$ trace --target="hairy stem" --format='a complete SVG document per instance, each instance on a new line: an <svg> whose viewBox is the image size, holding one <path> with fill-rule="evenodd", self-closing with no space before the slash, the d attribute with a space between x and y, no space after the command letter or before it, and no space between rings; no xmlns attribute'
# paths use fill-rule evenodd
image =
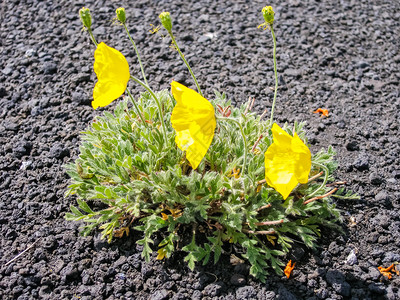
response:
<svg viewBox="0 0 400 300"><path fill-rule="evenodd" d="M160 101L159 100L155 94L149 86L137 78L131 75L131 79L142 86L143 87L149 92L155 101L157 105L159 112L159 116L162 124L165 141L165 143L167 143L167 139L166 128L165 126L163 113Z"/></svg>
<svg viewBox="0 0 400 300"><path fill-rule="evenodd" d="M333 194L335 192L339 189L335 188L333 189L327 193L323 195L312 198L302 203L305 205L319 199L321 199Z"/></svg>
<svg viewBox="0 0 400 300"><path fill-rule="evenodd" d="M276 39L273 27L271 24L270 28L273 40L273 57L274 67L275 81L275 85L274 96L271 110L270 123L270 127L272 126L273 122L273 118L275 107L277 94L278 86L278 76L277 71L276 52Z"/></svg>
<svg viewBox="0 0 400 300"><path fill-rule="evenodd" d="M147 86L148 84L144 70L141 60L139 52L134 41L131 36L127 27L125 23L123 23L123 25L128 36L131 42L136 53L141 70L144 81L144 82Z"/></svg>
<svg viewBox="0 0 400 300"><path fill-rule="evenodd" d="M203 96L202 92L201 91L200 87L196 78L189 64L185 58L178 45L175 39L173 33L172 35L172 31L169 31L169 34L171 38L172 42L179 54L181 58L185 64L189 71L194 81L200 95Z"/></svg>
<svg viewBox="0 0 400 300"><path fill-rule="evenodd" d="M218 117L218 119L223 120L231 121L235 123L239 126L242 137L244 144L244 160L242 168L242 175L245 171L245 170L247 163L247 149L248 145L247 144L247 140L244 131L243 127L240 122L237 121L237 120L225 117Z"/></svg>
<svg viewBox="0 0 400 300"><path fill-rule="evenodd" d="M282 218L281 220L267 221L254 223L254 225L259 226L266 226L277 225L283 223L284 221Z"/></svg>
<svg viewBox="0 0 400 300"><path fill-rule="evenodd" d="M259 234L268 235L272 235L276 233L274 230L266 231L255 231L243 229L242 232L250 234L258 235L257 234L261 235Z"/></svg>
<svg viewBox="0 0 400 300"><path fill-rule="evenodd" d="M95 45L97 48L98 44L91 30L92 29L87 29L89 34L92 41Z"/></svg>
<svg viewBox="0 0 400 300"><path fill-rule="evenodd" d="M327 167L321 164L314 162L312 164L319 167L324 170L324 179L322 183L315 191L308 195L308 199L312 198L312 197L316 194L322 189L325 187L328 179L329 173L329 171Z"/></svg>
<svg viewBox="0 0 400 300"><path fill-rule="evenodd" d="M130 92L131 91L127 88L126 90L138 114L141 120L146 127L148 127L148 125L145 121L140 110L139 111L139 107L137 105L135 100Z"/></svg>

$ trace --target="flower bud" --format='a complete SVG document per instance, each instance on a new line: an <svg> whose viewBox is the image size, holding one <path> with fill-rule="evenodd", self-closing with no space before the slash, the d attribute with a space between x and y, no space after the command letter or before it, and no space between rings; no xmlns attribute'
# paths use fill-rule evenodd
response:
<svg viewBox="0 0 400 300"><path fill-rule="evenodd" d="M272 7L271 6L267 6L262 9L263 16L265 20L266 23L270 25L273 25L274 19L274 12Z"/></svg>
<svg viewBox="0 0 400 300"><path fill-rule="evenodd" d="M169 12L162 12L159 16L161 22L164 28L169 32L171 32L172 28L172 22L171 17Z"/></svg>
<svg viewBox="0 0 400 300"><path fill-rule="evenodd" d="M83 7L79 10L79 14L82 24L83 22L84 27L85 27L90 30L92 22L91 13L90 15L90 10L87 8Z"/></svg>
<svg viewBox="0 0 400 300"><path fill-rule="evenodd" d="M123 24L125 23L126 19L125 9L122 7L121 7L116 10L117 19Z"/></svg>

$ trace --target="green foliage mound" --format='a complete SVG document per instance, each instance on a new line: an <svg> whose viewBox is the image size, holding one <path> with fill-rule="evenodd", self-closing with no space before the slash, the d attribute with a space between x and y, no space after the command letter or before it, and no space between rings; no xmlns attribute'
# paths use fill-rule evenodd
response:
<svg viewBox="0 0 400 300"><path fill-rule="evenodd" d="M282 258L289 252L294 241L300 241L310 248L315 248L321 226L337 227L340 215L330 197L321 197L333 190L325 184L334 180L332 173L337 166L332 159L335 152L330 148L313 155L309 183L298 186L285 201L278 192L264 183L264 154L273 141L269 121L264 121L255 113L247 111L246 106L239 108L231 107L224 94L216 93L215 99L211 101L214 107L220 107L216 115L223 122L218 122L213 142L197 170L193 170L185 158L185 153L175 145L175 132L171 126L167 126L166 141L163 133L157 107L149 94L144 92L136 102L143 118L139 117L132 105L132 99L127 99L117 105L113 114L107 112L95 119L87 130L81 134L82 143L79 158L65 167L72 180L66 195L76 195L78 207L71 206L71 213L67 213L66 220L83 221L82 234L87 235L95 228L102 230L102 236L110 242L113 237L121 237L130 233L130 227L143 232L142 238L136 242L144 246L142 256L150 260L154 235L159 234L164 238L160 244L153 246L158 248L158 259L168 258L176 250L185 251L187 264L192 270L197 262L207 264L211 258L216 263L223 252L224 245L237 244L243 251L241 255L251 264L250 273L264 282L270 268L281 274ZM163 108L165 124L170 124L170 116L176 101L168 91L162 91L156 94ZM295 124L293 128L283 127L292 137L295 131L306 144L304 124ZM246 145L241 135L241 127L246 137ZM246 170L242 172L243 164L247 160ZM335 193L339 195L344 192L340 190ZM187 239L188 232L194 234ZM231 116L225 116L228 110Z"/></svg>

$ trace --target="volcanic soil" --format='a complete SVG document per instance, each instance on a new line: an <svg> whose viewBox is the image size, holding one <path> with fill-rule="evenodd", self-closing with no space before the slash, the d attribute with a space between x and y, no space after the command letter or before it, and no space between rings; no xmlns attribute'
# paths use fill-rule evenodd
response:
<svg viewBox="0 0 400 300"><path fill-rule="evenodd" d="M400 146L399 131L400 109L400 2L389 0L298 1L208 1L202 0L152 1L77 1L3 0L0 5L0 259L0 298L9 299L323 299L400 299L400 275L394 275L390 280L380 274L378 267L400 262ZM63 166L77 158L79 152L80 134L98 114L113 109L114 105L94 111L91 106L92 92L96 79L93 69L93 46L78 17L78 10L84 5L92 11L94 35L99 40L122 51L129 61L132 73L140 74L134 51L121 26L113 24L115 8L126 7L128 25L140 51L150 83L155 90L168 89L172 79L193 87L190 75L176 52L171 49L169 39L149 32L150 24L159 25L158 16L162 11L171 11L174 32L207 97L213 97L215 89L226 94L236 104L245 103L251 96L256 98L255 110L260 113L271 106L274 82L271 35L268 30L256 29L263 21L261 8L272 4L276 13L277 56L280 87L275 115L278 123L305 121L312 153L332 145L337 152L337 179L347 182L346 188L360 194L360 200L335 200L342 213L344 235L324 229L316 251L309 251L297 243L288 257L297 263L290 279L272 274L262 283L249 276L247 264L232 265L226 253L216 265L197 266L193 272L188 269L180 252L164 262L153 259L147 264L140 256L141 250L135 243L138 233L108 243L101 240L98 231L87 237L79 236L79 223L67 222L63 217L75 200L63 196L70 181ZM312 112L319 108L329 109L329 117L323 118ZM131 84L131 90L138 94L143 90Z"/></svg>

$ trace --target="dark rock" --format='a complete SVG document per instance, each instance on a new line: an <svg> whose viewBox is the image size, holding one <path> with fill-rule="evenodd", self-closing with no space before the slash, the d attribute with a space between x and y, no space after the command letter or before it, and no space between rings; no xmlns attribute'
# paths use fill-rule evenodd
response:
<svg viewBox="0 0 400 300"><path fill-rule="evenodd" d="M73 92L71 96L73 101L79 104L90 104L92 100L92 99L85 94L86 93L80 92Z"/></svg>
<svg viewBox="0 0 400 300"><path fill-rule="evenodd" d="M14 156L15 156L18 158L20 158L26 155L30 155L29 154L32 148L32 144L30 142L22 140L15 145L13 149Z"/></svg>
<svg viewBox="0 0 400 300"><path fill-rule="evenodd" d="M202 293L200 291L196 290L195 290L192 295L192 299L195 300L201 300L202 298Z"/></svg>
<svg viewBox="0 0 400 300"><path fill-rule="evenodd" d="M286 82L283 76L281 74L278 78L279 86L285 86L286 84ZM300 94L304 93L305 92L300 92Z"/></svg>
<svg viewBox="0 0 400 300"><path fill-rule="evenodd" d="M75 75L71 78L71 81L75 83L76 84L83 83L81 82L86 82L90 80L90 74L83 73L79 73Z"/></svg>
<svg viewBox="0 0 400 300"><path fill-rule="evenodd" d="M212 297L219 296L221 293L225 288L225 284L222 282L218 282L207 285L204 289L202 293L206 296Z"/></svg>
<svg viewBox="0 0 400 300"><path fill-rule="evenodd" d="M197 41L199 44L204 43L211 40L211 37L208 35L203 35L199 37Z"/></svg>
<svg viewBox="0 0 400 300"><path fill-rule="evenodd" d="M362 171L370 169L369 168L369 162L368 157L363 154L362 154L355 160L354 165L354 166L358 171Z"/></svg>
<svg viewBox="0 0 400 300"><path fill-rule="evenodd" d="M44 285L40 287L39 291L39 295L40 299L49 299L49 295L51 292L51 290L49 286Z"/></svg>
<svg viewBox="0 0 400 300"><path fill-rule="evenodd" d="M301 70L295 69L286 69L284 72L285 75L289 76L294 77L296 78L301 76Z"/></svg>
<svg viewBox="0 0 400 300"><path fill-rule="evenodd" d="M345 280L345 276L340 271L336 270L328 270L326 274L326 278L327 282L331 285L333 289L341 295L346 297L350 296L351 287L350 286Z"/></svg>
<svg viewBox="0 0 400 300"><path fill-rule="evenodd" d="M278 290L276 298L278 300L297 300L298 298L286 288L282 286L278 289Z"/></svg>
<svg viewBox="0 0 400 300"><path fill-rule="evenodd" d="M396 296L394 292L392 287L390 285L388 288L387 286L386 293L385 297L389 300L396 300Z"/></svg>
<svg viewBox="0 0 400 300"><path fill-rule="evenodd" d="M93 34L96 36L101 36L106 34L106 28L103 26L95 26L97 27L93 30Z"/></svg>
<svg viewBox="0 0 400 300"><path fill-rule="evenodd" d="M315 291L316 296L320 299L326 299L328 297L329 293L329 291L325 288L321 288L316 290ZM283 300L283 298L281 299Z"/></svg>
<svg viewBox="0 0 400 300"><path fill-rule="evenodd" d="M359 150L359 147L357 142L355 141L351 141L346 144L346 149L349 151L355 151Z"/></svg>
<svg viewBox="0 0 400 300"><path fill-rule="evenodd" d="M7 92L6 94L6 89L2 86L0 86L0 97L2 97L6 96Z"/></svg>
<svg viewBox="0 0 400 300"><path fill-rule="evenodd" d="M374 281L379 279L380 275L381 275L379 271L376 267L369 267L368 270L368 279L370 279L374 280Z"/></svg>
<svg viewBox="0 0 400 300"><path fill-rule="evenodd" d="M291 253L292 256L294 261L301 261L304 256L305 252L305 249L300 245L296 245L296 247L294 247Z"/></svg>
<svg viewBox="0 0 400 300"><path fill-rule="evenodd" d="M242 81L241 77L239 76L231 76L231 78L230 78L232 82L236 84Z"/></svg>
<svg viewBox="0 0 400 300"><path fill-rule="evenodd" d="M127 262L127 258L124 256L120 256L116 262L114 263L114 267L117 268L126 263Z"/></svg>
<svg viewBox="0 0 400 300"><path fill-rule="evenodd" d="M43 108L39 107L33 107L31 111L31 115L32 117L36 117L44 113L44 112Z"/></svg>
<svg viewBox="0 0 400 300"><path fill-rule="evenodd" d="M19 129L19 125L13 122L7 121L6 120L3 124L3 125L6 130L13 131L15 132L16 131Z"/></svg>
<svg viewBox="0 0 400 300"><path fill-rule="evenodd" d="M257 299L262 300L275 300L276 298L276 293L273 291L267 291L263 294L262 295L260 291L259 294L258 292Z"/></svg>
<svg viewBox="0 0 400 300"><path fill-rule="evenodd" d="M378 203L387 204L389 200L388 193L387 195L386 191L380 191L375 197L375 199Z"/></svg>
<svg viewBox="0 0 400 300"><path fill-rule="evenodd" d="M351 250L349 254L346 259L346 264L347 264L351 266L357 263L358 261L355 250Z"/></svg>
<svg viewBox="0 0 400 300"><path fill-rule="evenodd" d="M51 148L49 153L51 158L61 159L67 156L69 156L69 149L65 147L66 146L60 143L55 143Z"/></svg>
<svg viewBox="0 0 400 300"><path fill-rule="evenodd" d="M331 243L330 244L328 250L330 253L335 255L339 253L340 252L340 248L335 241Z"/></svg>
<svg viewBox="0 0 400 300"><path fill-rule="evenodd" d="M234 272L240 274L245 275L243 276L247 276L249 273L250 266L246 264L242 263L239 264L234 267Z"/></svg>
<svg viewBox="0 0 400 300"><path fill-rule="evenodd" d="M372 292L376 294L382 295L385 294L386 288L383 283L378 284L376 283L372 283L368 285L368 289Z"/></svg>
<svg viewBox="0 0 400 300"><path fill-rule="evenodd" d="M369 176L369 180L371 184L376 185L380 185L383 181L383 180L380 175L379 176L376 172L372 172Z"/></svg>
<svg viewBox="0 0 400 300"><path fill-rule="evenodd" d="M57 65L55 63L51 62L45 62L43 65L43 70L44 74L51 75L57 73Z"/></svg>
<svg viewBox="0 0 400 300"><path fill-rule="evenodd" d="M386 251L388 252L384 252L384 258L382 260L383 263L387 263L398 262L400 261L400 253L395 253L391 251Z"/></svg>
<svg viewBox="0 0 400 300"><path fill-rule="evenodd" d="M74 263L69 263L68 265L61 270L60 274L64 281L67 280L71 280L77 278L79 275L79 273Z"/></svg>
<svg viewBox="0 0 400 300"><path fill-rule="evenodd" d="M363 69L371 66L370 65L368 62L364 61L360 61L357 63L357 67Z"/></svg>
<svg viewBox="0 0 400 300"><path fill-rule="evenodd" d="M186 34L181 37L183 41L194 41L194 39L193 35L189 34Z"/></svg>
<svg viewBox="0 0 400 300"><path fill-rule="evenodd" d="M231 284L235 286L244 286L246 284L246 280L244 276L240 274L235 274L231 277L230 282Z"/></svg>
<svg viewBox="0 0 400 300"><path fill-rule="evenodd" d="M236 298L239 299L254 299L254 298L257 294L256 290L251 286L243 286L245 287L241 287L236 290Z"/></svg>
<svg viewBox="0 0 400 300"><path fill-rule="evenodd" d="M144 278L147 278L152 275L154 271L152 267L147 264L142 264L141 274L142 274Z"/></svg>
<svg viewBox="0 0 400 300"><path fill-rule="evenodd" d="M163 290L158 290L153 293L150 297L149 299L152 300L163 300L168 299L169 294L167 290L165 289L161 289Z"/></svg>
<svg viewBox="0 0 400 300"><path fill-rule="evenodd" d="M11 75L13 71L13 69L9 67L5 67L2 71L3 74L7 76Z"/></svg>

